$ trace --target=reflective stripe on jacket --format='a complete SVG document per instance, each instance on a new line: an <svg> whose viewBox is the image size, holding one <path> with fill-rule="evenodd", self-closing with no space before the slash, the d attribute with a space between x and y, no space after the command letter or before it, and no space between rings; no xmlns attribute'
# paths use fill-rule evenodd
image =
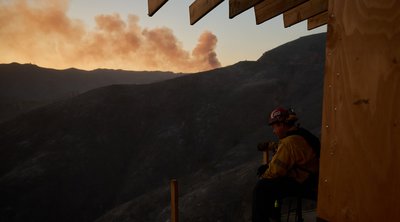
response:
<svg viewBox="0 0 400 222"><path fill-rule="evenodd" d="M286 176L293 178L300 183L304 182L305 179L309 176L310 172L317 173L318 169L319 162L314 151L304 138L298 135L290 135L280 140L276 154L273 157L266 172L260 177L265 178L274 178Z"/></svg>

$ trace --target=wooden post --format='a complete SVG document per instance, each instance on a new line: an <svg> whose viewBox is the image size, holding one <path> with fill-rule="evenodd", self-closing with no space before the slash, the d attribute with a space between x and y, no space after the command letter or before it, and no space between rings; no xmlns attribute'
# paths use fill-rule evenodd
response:
<svg viewBox="0 0 400 222"><path fill-rule="evenodd" d="M179 216L178 211L179 213L178 204L178 184L176 179L171 179L170 183L171 195L171 222L178 222L179 220Z"/></svg>
<svg viewBox="0 0 400 222"><path fill-rule="evenodd" d="M268 164L269 160L269 151L267 150L265 151L263 151L263 162L264 164Z"/></svg>

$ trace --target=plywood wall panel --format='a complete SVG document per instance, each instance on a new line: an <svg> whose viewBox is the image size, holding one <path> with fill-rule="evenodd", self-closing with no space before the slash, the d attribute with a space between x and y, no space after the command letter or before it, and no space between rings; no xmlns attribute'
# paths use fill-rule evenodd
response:
<svg viewBox="0 0 400 222"><path fill-rule="evenodd" d="M400 1L380 0L336 0L329 2L329 12L324 90L322 134L321 166L317 215L327 221L397 221L400 217L400 212L397 208L400 204L400 73Z"/></svg>

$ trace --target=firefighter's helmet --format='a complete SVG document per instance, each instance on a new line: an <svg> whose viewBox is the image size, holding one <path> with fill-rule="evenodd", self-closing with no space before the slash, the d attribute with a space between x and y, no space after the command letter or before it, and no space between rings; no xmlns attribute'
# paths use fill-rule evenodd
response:
<svg viewBox="0 0 400 222"><path fill-rule="evenodd" d="M285 109L281 107L279 107L275 109L270 113L268 124L271 125L275 123L281 122L289 124L294 124L298 119L293 109Z"/></svg>

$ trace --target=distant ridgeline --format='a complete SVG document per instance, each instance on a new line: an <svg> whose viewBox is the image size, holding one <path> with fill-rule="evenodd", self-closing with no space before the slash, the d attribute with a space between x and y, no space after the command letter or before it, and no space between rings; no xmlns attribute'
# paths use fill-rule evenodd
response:
<svg viewBox="0 0 400 222"><path fill-rule="evenodd" d="M274 138L266 122L268 113L278 105L289 105L295 108L303 126L318 134L321 126L321 116L325 33L301 38L265 53L258 61L241 62L227 67L191 75L183 75L177 78L173 73L147 73L142 75L151 76L150 84L128 84L127 78L135 78L127 72L120 74L121 78L104 77L108 71L101 70L90 72L74 70L57 71L29 65L0 65L1 98L8 102L34 101L43 102L58 100L18 116L11 120L0 123L0 215L2 221L147 221L166 221L169 217L169 180L176 177L180 182L180 216L182 221L250 221L251 193L256 179L256 170L262 158L256 147L259 142ZM104 76L96 80L97 72ZM59 100L63 96L71 98ZM90 80L81 80L92 76ZM154 82L163 79L170 80Z"/></svg>
<svg viewBox="0 0 400 222"><path fill-rule="evenodd" d="M58 70L39 67L31 64L24 64L13 63L9 64L0 64L0 123L15 116L46 104L64 99L71 98L89 90L109 85L120 84L146 84L178 77L181 74L176 74L169 72L146 72L99 69L91 71L87 71L75 69Z"/></svg>

